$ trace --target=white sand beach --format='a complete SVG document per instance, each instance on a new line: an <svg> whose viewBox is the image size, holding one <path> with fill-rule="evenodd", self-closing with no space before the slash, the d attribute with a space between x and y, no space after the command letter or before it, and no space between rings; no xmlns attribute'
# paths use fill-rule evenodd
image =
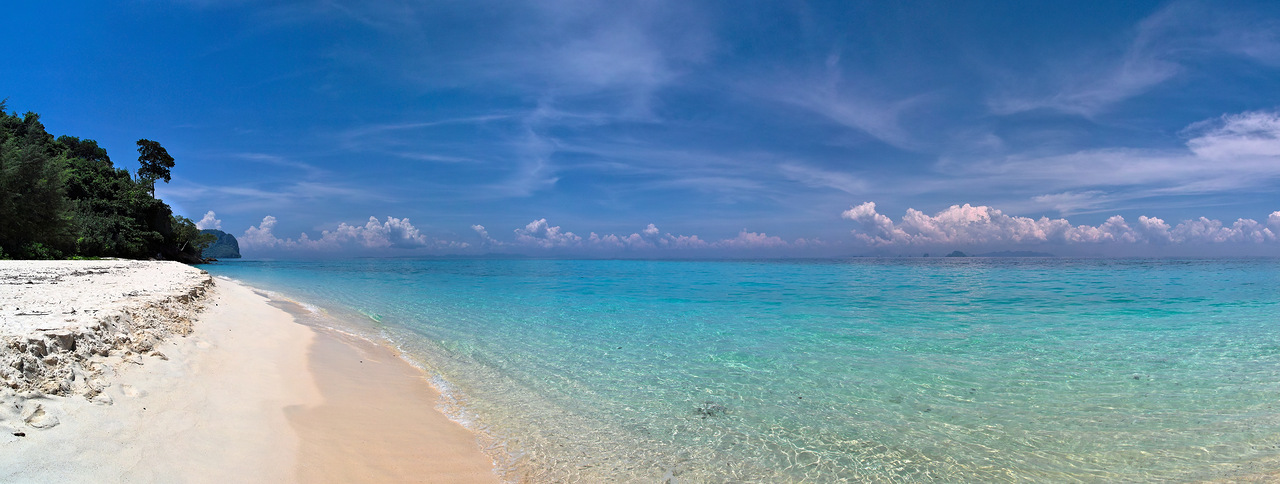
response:
<svg viewBox="0 0 1280 484"><path fill-rule="evenodd" d="M490 460L481 452L474 435L433 408L439 396L422 373L385 347L337 333L298 324L282 302L274 303L249 287L227 280L210 278L204 271L172 262L106 261L0 261L0 462L0 482L497 482Z"/></svg>

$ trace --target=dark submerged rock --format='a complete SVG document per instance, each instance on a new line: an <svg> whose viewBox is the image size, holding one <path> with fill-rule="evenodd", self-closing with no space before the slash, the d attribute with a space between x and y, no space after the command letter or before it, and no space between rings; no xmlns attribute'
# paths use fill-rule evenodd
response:
<svg viewBox="0 0 1280 484"><path fill-rule="evenodd" d="M715 417L724 415L728 410L726 406L718 402L707 400L709 401L705 401L694 409L694 413L703 419L710 417Z"/></svg>

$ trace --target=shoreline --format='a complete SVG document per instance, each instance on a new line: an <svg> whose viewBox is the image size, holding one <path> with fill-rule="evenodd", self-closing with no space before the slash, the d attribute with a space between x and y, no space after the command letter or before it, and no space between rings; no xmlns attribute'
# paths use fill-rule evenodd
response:
<svg viewBox="0 0 1280 484"><path fill-rule="evenodd" d="M268 299L252 287L224 278L213 279L199 269L181 265L205 289L199 296L184 301L191 311L190 331L155 335L145 354L121 347L77 355L73 346L53 357L78 391L83 380L91 380L93 392L20 392L6 386L0 398L7 412L0 414L0 480L8 482L92 481L279 482L499 482L491 461L482 451L475 435L434 408L440 397L424 373L384 346L300 321L297 311L307 311L291 302ZM56 263L73 269L42 289L51 301L78 305L81 295L60 293L75 278L102 279L101 266L128 266L150 272L166 263L126 261ZM141 315L136 290L121 290L112 303ZM0 264L0 274L28 271L47 263ZM4 327L6 341L32 338L10 324ZM4 351L11 356L17 348L32 349L20 344Z"/></svg>
<svg viewBox="0 0 1280 484"><path fill-rule="evenodd" d="M310 311L294 301L271 299L268 303L292 315L296 324L309 328L314 338L309 348L308 365L324 400L320 405L287 408L285 414L301 441L298 459L299 480L303 482L406 482L410 481L481 482L498 482L492 459L482 453L476 435L435 408L441 396L424 371L405 360L392 348L339 330L305 323L301 319Z"/></svg>

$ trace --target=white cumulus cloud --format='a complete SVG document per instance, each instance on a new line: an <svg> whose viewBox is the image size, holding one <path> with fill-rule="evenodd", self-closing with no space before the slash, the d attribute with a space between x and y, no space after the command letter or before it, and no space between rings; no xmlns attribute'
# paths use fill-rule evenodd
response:
<svg viewBox="0 0 1280 484"><path fill-rule="evenodd" d="M749 232L744 228L736 237L719 241L714 244L717 247L733 249L763 249L788 247L790 245L784 240L776 236L770 236L764 233Z"/></svg>
<svg viewBox="0 0 1280 484"><path fill-rule="evenodd" d="M530 222L525 227L514 230L517 243L544 248L565 247L577 246L583 238L571 232L564 231L558 226L550 226L545 218Z"/></svg>
<svg viewBox="0 0 1280 484"><path fill-rule="evenodd" d="M898 223L877 212L875 202L866 202L843 212L842 217L859 223L853 234L859 240L875 246L949 244L960 245L1083 244L1120 243L1180 244L1236 242L1241 243L1275 242L1280 228L1280 212L1272 213L1266 224L1250 219L1240 219L1230 224L1202 217L1172 226L1160 218L1141 216L1132 225L1120 215L1112 216L1099 226L1073 225L1066 219L1034 218L1007 215L999 210L988 206L954 205L933 215L910 208Z"/></svg>
<svg viewBox="0 0 1280 484"><path fill-rule="evenodd" d="M204 230L205 229L221 229L221 220L217 219L214 211L208 211L196 224L197 228Z"/></svg>
<svg viewBox="0 0 1280 484"><path fill-rule="evenodd" d="M263 219L259 225L249 227L238 239L239 245L246 248L273 248L279 246L283 241L275 236L273 233L274 228L277 223L277 219L273 216L267 215Z"/></svg>
<svg viewBox="0 0 1280 484"><path fill-rule="evenodd" d="M609 249L695 249L707 247L711 245L697 236L674 235L669 233L662 233L655 224L650 223L645 228L638 232L623 236L611 234L601 235L592 232L585 241L586 245L593 248Z"/></svg>
<svg viewBox="0 0 1280 484"><path fill-rule="evenodd" d="M469 245L461 242L434 239L424 234L410 223L409 218L397 218L388 216L384 222L372 215L364 225L352 225L342 222L333 230L323 230L318 238L312 238L306 233L301 233L296 239L279 237L273 232L278 220L268 214L259 225L248 228L239 240L242 246L253 249L281 248L318 250L369 249L464 248Z"/></svg>
<svg viewBox="0 0 1280 484"><path fill-rule="evenodd" d="M477 233L481 239L481 246L486 247L502 246L504 243L491 237L484 226L476 224L471 226L471 229Z"/></svg>
<svg viewBox="0 0 1280 484"><path fill-rule="evenodd" d="M708 241L696 235L678 235L662 231L654 224L650 223L644 228L628 235L590 233L585 238L556 226L552 226L544 219L538 219L515 231L516 236L515 245L542 249L561 248L573 248L585 250L634 250L638 251L655 250L690 250L713 249L741 250L777 249L791 247L803 247L823 245L819 242L800 239L793 244L775 236L743 230L735 237L716 241Z"/></svg>

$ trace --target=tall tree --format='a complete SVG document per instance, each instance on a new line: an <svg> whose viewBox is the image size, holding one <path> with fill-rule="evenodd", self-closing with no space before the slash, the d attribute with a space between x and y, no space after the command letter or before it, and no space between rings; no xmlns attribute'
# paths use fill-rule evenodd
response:
<svg viewBox="0 0 1280 484"><path fill-rule="evenodd" d="M171 180L170 169L174 167L174 158L157 142L141 138L137 143L141 166L138 171L139 178L149 184L151 193L154 197L154 185L156 180L161 179L167 183Z"/></svg>
<svg viewBox="0 0 1280 484"><path fill-rule="evenodd" d="M75 235L75 250L77 255L140 258L155 256L160 251L164 236L150 226L143 212L153 205L153 197L147 195L148 185L135 181L128 170L114 168L106 152L95 141L63 135L57 141L65 146L68 161L66 197L73 214L72 228Z"/></svg>

